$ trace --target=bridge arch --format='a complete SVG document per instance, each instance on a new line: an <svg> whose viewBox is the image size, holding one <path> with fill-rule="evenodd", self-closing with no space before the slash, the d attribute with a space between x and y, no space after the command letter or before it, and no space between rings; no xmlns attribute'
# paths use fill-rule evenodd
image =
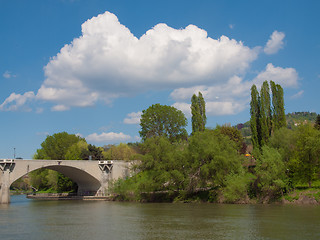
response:
<svg viewBox="0 0 320 240"><path fill-rule="evenodd" d="M48 169L56 171L60 173L73 180L78 186L78 190L77 194L80 195L92 195L92 194L97 192L101 187L101 182L95 177L90 174L84 170L76 167L63 165L57 165L59 164L55 165L45 166L33 167L31 171L30 166L29 167L29 171L22 173L13 175L9 182L10 186L9 187L17 180L22 177L33 171L41 169Z"/></svg>

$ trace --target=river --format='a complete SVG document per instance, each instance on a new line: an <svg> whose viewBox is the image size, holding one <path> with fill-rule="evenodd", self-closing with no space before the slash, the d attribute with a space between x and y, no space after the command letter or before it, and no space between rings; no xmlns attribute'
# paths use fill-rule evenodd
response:
<svg viewBox="0 0 320 240"><path fill-rule="evenodd" d="M81 240L110 239L114 240L129 239L144 239L148 240L165 239L247 239L320 239L320 206L260 205L197 204L186 204L180 203L166 204L150 203L146 204L117 202L91 201L48 201L30 200L22 196L11 196L11 205L0 205L0 240L64 240Z"/></svg>

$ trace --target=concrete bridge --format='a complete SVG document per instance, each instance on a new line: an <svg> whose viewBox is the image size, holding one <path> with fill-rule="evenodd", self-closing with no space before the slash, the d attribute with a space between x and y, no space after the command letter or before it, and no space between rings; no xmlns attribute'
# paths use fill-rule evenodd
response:
<svg viewBox="0 0 320 240"><path fill-rule="evenodd" d="M54 170L63 174L77 183L78 187L77 195L83 196L89 193L99 196L104 196L108 187L110 181L129 176L131 162L116 160L91 161L85 160L29 160L7 159L0 159L0 203L6 204L10 202L10 187L13 182L32 171L43 168Z"/></svg>

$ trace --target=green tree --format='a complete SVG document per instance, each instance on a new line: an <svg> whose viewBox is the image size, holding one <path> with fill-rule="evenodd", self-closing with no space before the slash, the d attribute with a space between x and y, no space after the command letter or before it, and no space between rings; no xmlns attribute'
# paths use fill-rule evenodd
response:
<svg viewBox="0 0 320 240"><path fill-rule="evenodd" d="M263 145L267 143L272 131L272 116L270 100L270 96L269 91L270 93L269 85L267 81L265 81L261 87L260 96L260 109L259 124L261 128L260 130L261 136L261 145Z"/></svg>
<svg viewBox="0 0 320 240"><path fill-rule="evenodd" d="M295 150L294 155L289 163L289 168L293 173L294 180L300 182L304 183L308 183L309 187L311 187L313 181L319 179L320 163L320 132L308 124L304 125L300 125L297 130L297 141Z"/></svg>
<svg viewBox="0 0 320 240"><path fill-rule="evenodd" d="M244 154L246 151L246 145L243 137L241 131L236 128L226 124L225 125L219 126L219 125L216 127L216 131L220 132L220 133L229 137L230 139L231 140L235 142L239 153Z"/></svg>
<svg viewBox="0 0 320 240"><path fill-rule="evenodd" d="M153 137L162 136L168 138L172 142L177 141L182 139L186 139L187 133L185 128L187 124L187 120L183 113L175 108L171 106L162 105L158 104L154 104L147 109L142 111L141 119L140 121L141 131L139 132L142 139L144 141L149 138Z"/></svg>
<svg viewBox="0 0 320 240"><path fill-rule="evenodd" d="M103 150L103 148L101 147L97 147L91 144L89 144L87 148L82 151L82 159L87 160L100 160L104 159Z"/></svg>
<svg viewBox="0 0 320 240"><path fill-rule="evenodd" d="M116 146L112 146L105 152L104 153L104 157L107 159L112 160L116 159L117 160L133 160L137 158L138 152L134 149L136 148L131 147L127 144L123 143L120 143L120 144Z"/></svg>
<svg viewBox="0 0 320 240"><path fill-rule="evenodd" d="M47 136L45 140L41 144L41 148L37 150L36 154L34 155L34 159L60 160L66 159L66 155L69 150L69 148L81 141L85 143L85 139L82 138L73 134L69 134L66 132L62 132L60 133L56 133L51 136ZM60 191L75 191L76 185L72 180L64 176L63 174L46 169L40 169L30 174L31 178L31 182L34 186L38 186L38 189L50 189Z"/></svg>
<svg viewBox="0 0 320 240"><path fill-rule="evenodd" d="M84 154L87 150L88 152L88 145L84 140L83 142L82 140L78 142L69 147L65 155L64 159L69 160L84 160Z"/></svg>
<svg viewBox="0 0 320 240"><path fill-rule="evenodd" d="M272 81L270 81L271 88L272 92L273 115L273 128L274 130L279 129L286 126L286 120L284 104L284 99L283 95L284 95L282 87L278 84L276 84Z"/></svg>
<svg viewBox="0 0 320 240"><path fill-rule="evenodd" d="M65 155L69 149L72 145L79 142L80 141L84 141L86 140L74 134L69 134L66 132L62 132L60 133L56 133L51 136L47 136L45 140L41 144L41 148L37 150L36 154L34 156L35 159L40 159L57 160L61 160L65 159Z"/></svg>
<svg viewBox="0 0 320 240"><path fill-rule="evenodd" d="M252 143L254 149L260 148L261 144L261 139L260 128L261 130L260 123L260 103L259 94L256 85L253 85L251 88L251 93L250 112L250 117L251 115L250 122L250 126L252 135L251 139Z"/></svg>
<svg viewBox="0 0 320 240"><path fill-rule="evenodd" d="M286 170L284 162L282 160L281 156L277 150L269 147L265 145L262 148L262 152L261 156L257 159L257 163L255 168L257 180L256 178L256 184L258 188L258 197L262 200L267 197L269 201L277 198L281 196L286 188L286 177L285 170Z"/></svg>
<svg viewBox="0 0 320 240"><path fill-rule="evenodd" d="M206 117L205 102L201 92L199 92L197 97L195 94L194 94L191 99L191 104L192 124L192 133L194 133L198 131L204 131L205 129L206 121Z"/></svg>
<svg viewBox="0 0 320 240"><path fill-rule="evenodd" d="M184 157L188 160L188 164L186 167L190 169L188 176L189 177L187 190L193 192L196 188L215 187L225 186L225 177L230 173L237 174L242 168L241 163L243 159L238 153L236 144L226 136L214 130L208 130L203 132L197 132L189 138L189 144L187 149L185 152L186 156Z"/></svg>
<svg viewBox="0 0 320 240"><path fill-rule="evenodd" d="M314 127L318 130L320 130L320 114L318 114L315 122Z"/></svg>

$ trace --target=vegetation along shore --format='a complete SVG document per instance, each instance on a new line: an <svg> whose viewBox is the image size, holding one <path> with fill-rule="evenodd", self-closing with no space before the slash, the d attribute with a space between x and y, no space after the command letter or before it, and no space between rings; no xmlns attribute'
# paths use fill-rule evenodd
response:
<svg viewBox="0 0 320 240"><path fill-rule="evenodd" d="M320 204L320 115L313 113L293 113L285 115L283 92L282 86L271 81L265 81L259 91L254 84L251 89L250 122L233 126L226 124L221 126L211 127L206 127L206 116L205 101L201 93L195 94L191 97L192 132L189 136L186 130L187 120L182 112L171 106L156 104L152 105L142 113L140 123L141 128L140 132L141 142L98 147L87 143L85 139L75 135L64 132L58 133L48 136L34 155L34 159L107 160L115 159L131 161L136 160L132 170L134 174L131 178L115 180L109 190L113 200L126 201L155 202L188 202L193 201L227 203L298 203ZM76 192L76 184L61 174L47 169L41 169L33 172L13 184L12 189L27 189L31 187L43 192Z"/></svg>

